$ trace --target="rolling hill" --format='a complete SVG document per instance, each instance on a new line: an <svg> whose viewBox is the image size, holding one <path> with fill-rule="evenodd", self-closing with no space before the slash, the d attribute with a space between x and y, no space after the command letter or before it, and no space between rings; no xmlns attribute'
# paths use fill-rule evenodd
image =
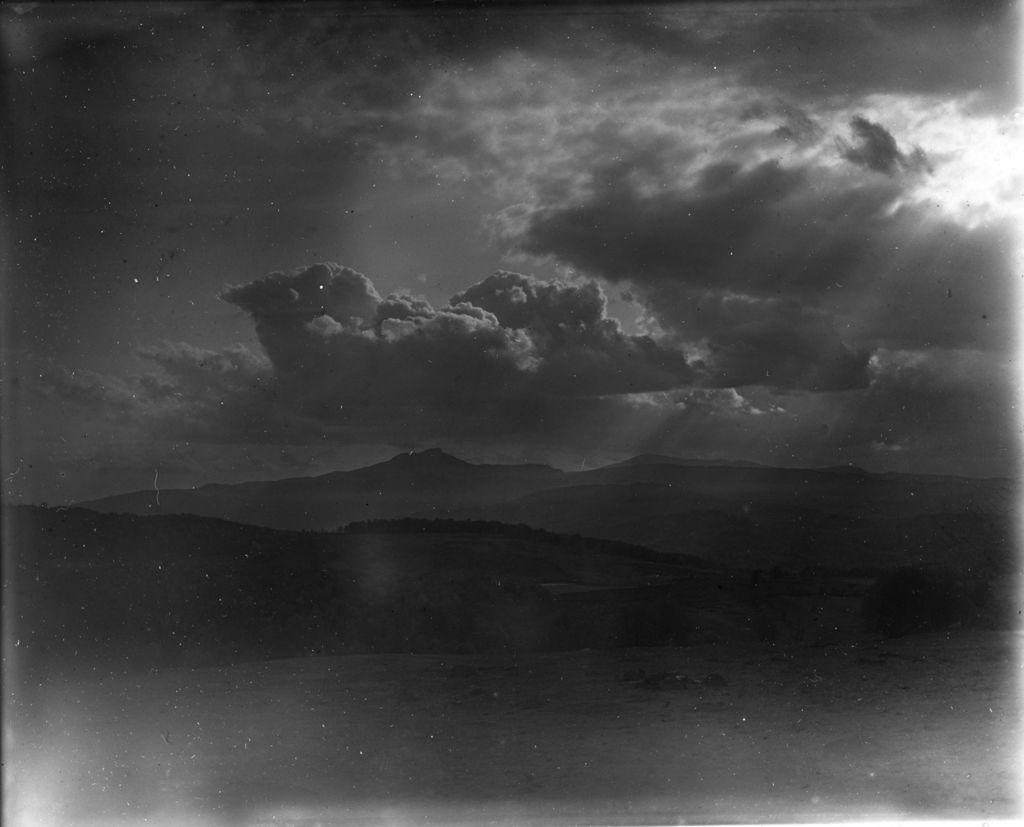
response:
<svg viewBox="0 0 1024 827"><path fill-rule="evenodd" d="M198 666L313 655L406 652L560 651L584 648L679 645L713 641L787 640L822 641L862 635L862 601L893 560L872 568L862 555L852 559L856 566L829 565L759 569L725 553L728 565L648 549L633 543L588 538L493 522L409 519L355 523L338 532L291 532L190 515L143 516L99 513L82 508L5 507L5 601L17 646L12 664L25 677L117 670L135 671L172 665ZM935 581L963 606L951 615L983 623L1007 623L1012 603L1000 593L1002 560L980 560L960 576ZM979 526L921 517L917 536L939 549L954 548ZM745 530L754 538L761 530L731 527L719 511L708 541L741 545ZM938 570L930 559L916 571Z"/></svg>
<svg viewBox="0 0 1024 827"><path fill-rule="evenodd" d="M445 521L361 522L340 533L290 532L189 515L142 516L99 513L80 508L5 507L5 602L10 608L19 665L54 673L100 666L134 669L171 664L197 665L279 657L387 651L476 651L518 646L529 649L569 647L553 586L634 595L626 599L615 598L599 629L576 630L581 645L619 645L619 616L650 603L650 589L682 577L718 577L707 565L622 543L564 536L525 527Z"/></svg>

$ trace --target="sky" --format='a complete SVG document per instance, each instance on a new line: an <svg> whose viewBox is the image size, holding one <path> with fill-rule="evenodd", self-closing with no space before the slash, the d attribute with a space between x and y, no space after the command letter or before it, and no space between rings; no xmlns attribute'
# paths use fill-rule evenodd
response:
<svg viewBox="0 0 1024 827"><path fill-rule="evenodd" d="M3 280L3 495L6 501L68 503L122 491L326 473L433 446L479 462L541 461L574 470L646 452L811 467L853 464L874 471L1000 476L1016 475L1020 253L1016 244L1024 194L1019 87L1020 9L1013 2L935 3L447 4L6 4L3 9L5 210Z"/></svg>

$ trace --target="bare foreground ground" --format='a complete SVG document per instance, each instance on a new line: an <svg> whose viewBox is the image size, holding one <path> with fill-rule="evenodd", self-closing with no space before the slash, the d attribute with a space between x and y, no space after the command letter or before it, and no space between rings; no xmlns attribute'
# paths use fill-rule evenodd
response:
<svg viewBox="0 0 1024 827"><path fill-rule="evenodd" d="M931 818L1003 819L1021 816L1020 634L971 631L834 646L711 644L692 647L511 655L377 655L286 660L55 683L22 694L7 710L4 823L19 827L126 824L185 825L524 823L654 823Z"/></svg>

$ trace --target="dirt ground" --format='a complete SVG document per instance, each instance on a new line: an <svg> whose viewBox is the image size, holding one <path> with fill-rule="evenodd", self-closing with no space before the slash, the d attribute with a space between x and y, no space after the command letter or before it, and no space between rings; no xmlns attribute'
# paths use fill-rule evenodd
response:
<svg viewBox="0 0 1024 827"><path fill-rule="evenodd" d="M680 648L483 656L381 655L286 660L51 683L21 694L7 709L5 824L29 827L76 825L274 825L491 823L542 824L632 824L929 818L1006 819L1021 816L1020 634L969 632L827 646L712 644Z"/></svg>

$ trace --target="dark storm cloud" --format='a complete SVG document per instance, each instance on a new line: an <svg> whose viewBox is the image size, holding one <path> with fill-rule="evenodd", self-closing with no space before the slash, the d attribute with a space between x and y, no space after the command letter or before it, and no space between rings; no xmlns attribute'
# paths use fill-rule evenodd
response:
<svg viewBox="0 0 1024 827"><path fill-rule="evenodd" d="M722 381L749 382L777 360L776 376L792 387L798 375L817 378L805 387L834 388L863 384L866 353L880 345L972 347L1005 350L1013 345L1012 320L999 309L1009 306L1011 232L1002 224L966 228L923 204L904 203L904 183L889 175L856 182L838 170L767 162L745 168L722 161L703 167L692 184L653 190L636 186L628 176L595 175L592 184L569 201L522 206L498 225L512 249L554 259L590 275L631 286L661 327L681 341L706 341L719 360ZM883 142L867 160L877 165L914 163ZM661 168L663 180L672 181L674 156L644 159L648 169ZM749 370L742 363L744 353L750 358Z"/></svg>
<svg viewBox="0 0 1024 827"><path fill-rule="evenodd" d="M707 354L704 360L710 383L722 387L761 385L777 389L794 388L819 392L837 391L863 387L868 384L869 349L852 350L841 340L831 319L825 314L794 302L710 294L704 296L697 313L703 316L700 327L704 329Z"/></svg>
<svg viewBox="0 0 1024 827"><path fill-rule="evenodd" d="M694 188L682 191L673 190L648 194L637 191L624 175L595 181L587 198L566 205L540 206L531 214L521 235L509 239L521 250L538 255L551 254L584 271L614 281L628 279L647 284L666 280L751 290L751 279L772 278L766 268L755 271L729 264L736 252L751 246L772 222L786 198L799 190L807 178L803 170L787 170L771 161L747 171L726 161L705 166Z"/></svg>
<svg viewBox="0 0 1024 827"><path fill-rule="evenodd" d="M297 340L302 341L308 325L321 316L330 318L334 323L347 329L357 330L373 321L381 299L370 280L352 269L322 263L295 274L275 273L247 284L226 289L219 296L225 301L246 311L253 319L260 342L273 364L291 366L294 362L293 344Z"/></svg>
<svg viewBox="0 0 1024 827"><path fill-rule="evenodd" d="M693 185L643 192L625 176L596 179L583 197L566 204L539 204L505 228L507 240L515 249L537 255L551 255L583 271L613 281L629 280L638 284L678 283L755 295L818 296L846 283L872 245L871 236L880 233L887 238L892 233L888 210L902 192L900 185L883 181L854 187L824 171L769 160L748 168L724 160L701 167ZM660 169L663 180L672 181L672 156L645 159L646 165ZM857 274L857 286L863 284L863 274Z"/></svg>
<svg viewBox="0 0 1024 827"><path fill-rule="evenodd" d="M797 389L822 392L837 391L867 386L869 379L867 368L872 348L848 344L840 335L833 314L791 298L746 295L725 291L692 287L684 283L662 282L642 287L648 313L666 333L666 339L691 352L691 364L700 372L702 384L722 388L762 385L778 390Z"/></svg>
<svg viewBox="0 0 1024 827"><path fill-rule="evenodd" d="M801 144L808 144L820 140L825 130L801 108L783 99L776 99L769 102L759 101L752 104L743 111L740 116L742 120L762 120L777 124L772 133L775 137Z"/></svg>
<svg viewBox="0 0 1024 827"><path fill-rule="evenodd" d="M278 273L224 290L220 297L249 314L266 358L237 345L217 351L170 343L140 349L139 355L161 366L162 373L111 382L97 373L71 378L60 372L47 381L48 392L100 412L106 401L116 404L119 415L161 437L212 441L301 442L313 436L346 441L441 439L472 435L532 433L546 437L613 405L609 397L674 388L696 378L682 353L643 335L628 335L607 314L604 293L591 282L552 282L501 271L457 295L444 308L402 293L381 298L369 278L337 264L320 264L288 274Z"/></svg>
<svg viewBox="0 0 1024 827"><path fill-rule="evenodd" d="M613 281L633 284L659 325L683 341L707 343L703 366L714 384L726 385L768 381L779 344L771 342L769 329L785 327L768 302L727 301L724 291L752 292L748 273L729 266L732 253L754 246L749 238L769 223L773 208L767 194L781 196L796 189L802 176L791 176L772 163L746 175L725 164L705 170L696 191L643 196L623 181L594 190L590 199L564 207L542 208L530 215L517 245L533 254L548 254L585 272ZM755 357L743 365L743 355ZM776 374L775 380L793 378Z"/></svg>
<svg viewBox="0 0 1024 827"><path fill-rule="evenodd" d="M900 150L894 137L884 127L858 115L851 120L850 127L854 137L854 143L849 143L841 138L837 138L837 145L843 158L857 165L891 176L898 172L931 171L930 165L924 152L920 147L916 147L909 153L905 153Z"/></svg>

